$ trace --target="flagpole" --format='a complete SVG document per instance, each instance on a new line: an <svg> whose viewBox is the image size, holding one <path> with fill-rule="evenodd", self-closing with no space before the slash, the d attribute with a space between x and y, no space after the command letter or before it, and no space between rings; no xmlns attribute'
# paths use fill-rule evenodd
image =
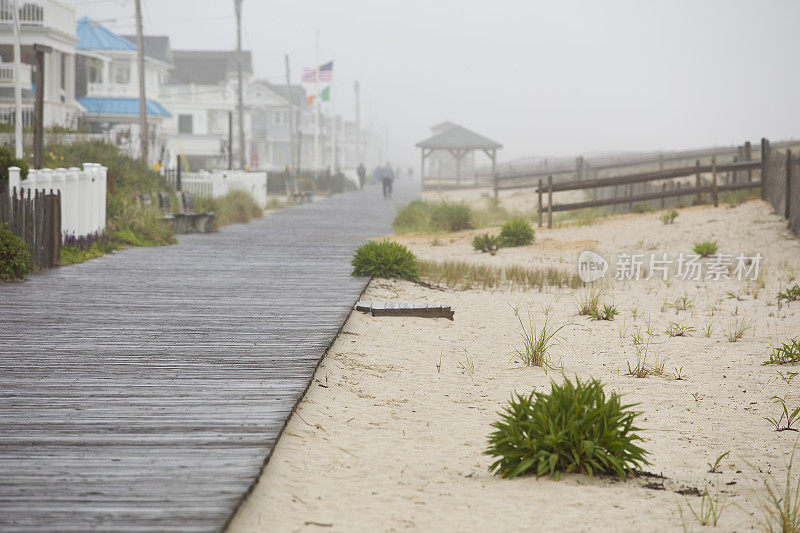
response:
<svg viewBox="0 0 800 533"><path fill-rule="evenodd" d="M332 156L333 170L335 173L338 169L337 131L337 124L335 106L335 101L333 98L333 87L334 83L333 76L333 68L331 71L331 79L329 89L329 97L331 104L331 111L333 123L332 142ZM333 65L335 65L335 54L332 58Z"/></svg>
<svg viewBox="0 0 800 533"><path fill-rule="evenodd" d="M319 168L319 93L318 89L319 79L319 29L316 32L316 46L315 69L314 94L314 169L316 172Z"/></svg>
<svg viewBox="0 0 800 533"><path fill-rule="evenodd" d="M14 40L13 44L14 58L14 86L15 108L15 157L20 160L23 156L23 126L21 96L21 76L22 72L21 63L21 50L18 3L14 0L12 5L13 13L13 22ZM37 86L35 91L43 91L45 88Z"/></svg>

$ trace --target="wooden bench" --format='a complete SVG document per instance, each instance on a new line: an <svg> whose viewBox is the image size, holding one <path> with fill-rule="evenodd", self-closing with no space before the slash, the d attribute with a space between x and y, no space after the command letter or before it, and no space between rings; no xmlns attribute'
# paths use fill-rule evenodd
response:
<svg viewBox="0 0 800 533"><path fill-rule="evenodd" d="M194 213L194 196L190 193L177 192L178 212L173 214L170 194L165 192L155 194L155 201L162 214L162 219L169 221L173 228L174 233L178 234L195 233L207 233L215 231L214 223L215 219L215 213ZM148 193L136 195L137 202L140 207L148 209L154 207L154 201Z"/></svg>

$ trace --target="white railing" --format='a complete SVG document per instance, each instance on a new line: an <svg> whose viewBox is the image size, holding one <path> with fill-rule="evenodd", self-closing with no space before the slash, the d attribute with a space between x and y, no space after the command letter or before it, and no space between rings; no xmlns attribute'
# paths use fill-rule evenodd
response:
<svg viewBox="0 0 800 533"><path fill-rule="evenodd" d="M20 180L20 169L16 167L9 167L9 193L15 188L34 191L60 192L61 200L61 222L62 234L72 234L82 236L105 231L106 223L106 194L107 168L97 163L84 163L83 168L31 169L25 180Z"/></svg>
<svg viewBox="0 0 800 533"><path fill-rule="evenodd" d="M134 87L129 84L103 83L87 83L87 97L138 97L138 87Z"/></svg>
<svg viewBox="0 0 800 533"><path fill-rule="evenodd" d="M181 178L181 190L198 196L216 198L224 196L233 191L244 191L250 194L260 207L265 208L267 204L267 172L249 172L238 170L215 170L210 172L206 171L184 173Z"/></svg>
<svg viewBox="0 0 800 533"><path fill-rule="evenodd" d="M67 3L56 0L18 0L19 12L19 21L21 25L41 26L53 29L69 35L74 35L76 26L76 16L74 8ZM0 24L8 24L13 23L13 2L9 0L0 0Z"/></svg>
<svg viewBox="0 0 800 533"><path fill-rule="evenodd" d="M15 124L15 109L14 105L0 105L0 123L9 124ZM33 105L27 104L29 105L23 104L21 109L23 126L32 127L34 124L34 109Z"/></svg>
<svg viewBox="0 0 800 533"><path fill-rule="evenodd" d="M0 86L5 87L13 86L15 82L15 69L14 64L4 63L0 63ZM23 63L20 64L21 69L20 76L21 84L22 88L29 89L31 88L32 80L32 72L31 65Z"/></svg>

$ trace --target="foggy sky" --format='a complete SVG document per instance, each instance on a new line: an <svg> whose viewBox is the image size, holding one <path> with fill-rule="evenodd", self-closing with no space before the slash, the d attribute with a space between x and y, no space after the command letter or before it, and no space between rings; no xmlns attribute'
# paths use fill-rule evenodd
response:
<svg viewBox="0 0 800 533"><path fill-rule="evenodd" d="M253 51L255 75L280 83L284 81L284 53L290 54L294 84L304 66L314 66L316 29L320 31L320 62L336 57L334 94L337 112L354 117L353 82L360 79L362 89L362 121L387 135L394 161L416 162L414 143L430 135L429 127L443 120L452 120L504 144L499 160L536 155L567 155L594 151L672 149L756 141L763 136L776 140L800 136L800 31L800 1L693 0L565 1L389 0L243 0L243 46ZM234 48L235 40L234 0L143 0L145 34L169 34L173 49ZM88 15L120 33L134 33L134 0L74 0L79 16Z"/></svg>

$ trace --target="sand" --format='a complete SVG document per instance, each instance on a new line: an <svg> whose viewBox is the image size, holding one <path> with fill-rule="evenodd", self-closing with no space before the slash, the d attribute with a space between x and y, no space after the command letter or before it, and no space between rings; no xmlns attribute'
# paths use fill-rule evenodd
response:
<svg viewBox="0 0 800 533"><path fill-rule="evenodd" d="M422 258L463 260L489 264L556 265L574 269L579 251L590 248L605 254L628 252L689 253L695 240L716 239L722 253L760 253L765 257L762 282L716 281L606 281L601 301L615 304L621 313L614 321L593 322L575 313L581 289L547 289L543 291L438 290L403 281L372 280L363 299L451 304L456 312L453 323L445 319L373 317L354 311L320 366L312 384L289 423L259 481L231 524L230 531L537 531L564 530L663 531L701 528L686 504L699 508L701 498L691 493L706 488L726 506L717 525L723 531L759 529L764 480L783 477L797 432L776 432L763 417L778 415L773 395L788 396L790 406L800 405L797 380L787 384L777 372L799 371L799 367L762 366L773 343L800 335L800 302L777 306L776 292L800 278L800 243L766 204L756 200L734 208L685 208L673 225L664 226L655 214L620 216L585 226L537 230L537 241L532 246L500 250L496 257L471 251L471 232L449 236L398 237ZM523 366L513 355L522 342L514 307L536 324L563 325L551 355L567 377L598 378L628 401L639 403L642 446L650 452L649 475L626 479L569 475L557 482L547 477L503 480L487 471L492 459L483 454L490 425L513 392L548 391L550 380L562 380L562 371ZM627 375L628 365L637 363L633 332L646 329L647 320L654 332L648 362L664 362L665 375L638 378ZM725 332L736 319L753 323L738 342L728 342ZM663 332L672 320L696 328L691 337L669 337ZM691 308L679 312L664 305L684 295L692 300ZM727 450L718 473L709 473L708 463ZM741 299L729 298L725 291L735 292Z"/></svg>

